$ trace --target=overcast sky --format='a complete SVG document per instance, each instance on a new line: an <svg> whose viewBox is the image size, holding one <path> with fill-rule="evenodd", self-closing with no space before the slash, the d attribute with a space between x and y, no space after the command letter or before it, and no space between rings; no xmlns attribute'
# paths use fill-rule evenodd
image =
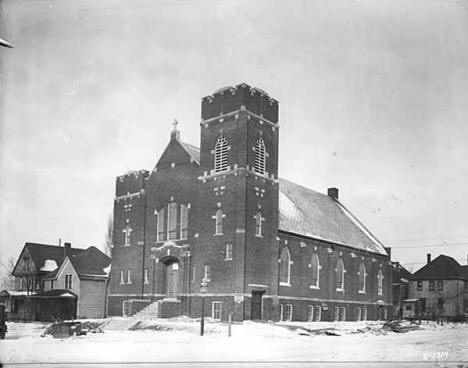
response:
<svg viewBox="0 0 468 368"><path fill-rule="evenodd" d="M447 254L466 264L468 249L468 6L466 1L366 1L188 1L0 0L0 36L14 44L14 49L0 48L1 97L0 102L0 200L0 263L18 255L25 241L55 244L60 238L81 247L104 244L107 217L112 213L115 177L132 169L151 169L168 142L173 119L177 117L183 140L199 147L200 98L224 86L245 82L266 91L280 102L280 176L325 193L329 186L339 187L341 200L381 240L394 248L392 257L416 271L425 260L426 252Z"/></svg>

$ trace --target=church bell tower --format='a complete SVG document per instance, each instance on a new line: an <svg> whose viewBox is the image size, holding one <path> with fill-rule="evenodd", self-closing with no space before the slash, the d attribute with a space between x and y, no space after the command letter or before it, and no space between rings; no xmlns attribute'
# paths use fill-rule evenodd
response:
<svg viewBox="0 0 468 368"><path fill-rule="evenodd" d="M263 91L243 83L236 86L223 88L202 99L201 119L200 174L200 210L198 220L199 233L194 252L195 267L202 270L198 278L209 278L208 294L226 295L226 307L222 314L233 313L234 320L253 319L274 319L267 311L276 310L267 304L277 301L278 269L278 139L279 134L278 115L278 102Z"/></svg>

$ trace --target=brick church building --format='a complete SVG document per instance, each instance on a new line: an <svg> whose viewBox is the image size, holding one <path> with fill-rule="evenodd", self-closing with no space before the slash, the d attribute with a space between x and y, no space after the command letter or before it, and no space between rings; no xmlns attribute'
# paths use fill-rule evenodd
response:
<svg viewBox="0 0 468 368"><path fill-rule="evenodd" d="M351 214L338 198L338 189L331 187L325 195L278 177L279 102L260 89L241 84L234 87L223 88L202 99L200 128L201 134L200 148L184 143L175 124L167 146L153 169L136 171L117 177L114 210L114 240L108 308L110 316L131 314L129 305L148 305L161 317L181 314L196 317L201 316L201 300L204 295L205 316L226 320L231 313L235 321L248 319L314 321L384 319L391 315L391 300L392 272L389 255L384 247L359 220Z"/></svg>

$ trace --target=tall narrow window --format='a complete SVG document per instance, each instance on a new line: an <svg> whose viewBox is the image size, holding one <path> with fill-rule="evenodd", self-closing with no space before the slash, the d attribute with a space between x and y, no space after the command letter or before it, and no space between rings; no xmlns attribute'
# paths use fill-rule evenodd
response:
<svg viewBox="0 0 468 368"><path fill-rule="evenodd" d="M421 281L417 281L417 289L418 291L422 291L423 286L423 282Z"/></svg>
<svg viewBox="0 0 468 368"><path fill-rule="evenodd" d="M434 291L434 282L435 281L431 280L429 282L429 291Z"/></svg>
<svg viewBox="0 0 468 368"><path fill-rule="evenodd" d="M336 306L334 308L334 321L338 321L339 319L339 317L340 307Z"/></svg>
<svg viewBox="0 0 468 368"><path fill-rule="evenodd" d="M144 284L149 284L148 269L149 268L145 268L144 271Z"/></svg>
<svg viewBox="0 0 468 368"><path fill-rule="evenodd" d="M129 268L127 271L127 284L132 284L131 277L131 271Z"/></svg>
<svg viewBox="0 0 468 368"><path fill-rule="evenodd" d="M123 231L124 233L124 246L130 246L130 236L132 229L130 227L129 223L127 223Z"/></svg>
<svg viewBox="0 0 468 368"><path fill-rule="evenodd" d="M157 241L165 241L166 239L166 235L165 224L166 220L165 211L165 207L163 207L157 211Z"/></svg>
<svg viewBox="0 0 468 368"><path fill-rule="evenodd" d="M356 319L357 321L361 321L361 308L359 307L357 307L356 312Z"/></svg>
<svg viewBox="0 0 468 368"><path fill-rule="evenodd" d="M308 308L308 315L307 320L308 322L312 322L314 319L314 307L313 305L309 305Z"/></svg>
<svg viewBox="0 0 468 368"><path fill-rule="evenodd" d="M317 253L312 254L311 263L311 287L314 288L319 288L319 277L320 267L319 258Z"/></svg>
<svg viewBox="0 0 468 368"><path fill-rule="evenodd" d="M255 235L259 237L262 237L262 224L264 220L264 219L260 210L258 210L255 216L255 221L256 225L255 229Z"/></svg>
<svg viewBox="0 0 468 368"><path fill-rule="evenodd" d="M443 280L438 280L437 283L437 287L438 291L443 291Z"/></svg>
<svg viewBox="0 0 468 368"><path fill-rule="evenodd" d="M336 271L336 289L341 291L344 290L344 266L342 258L338 259Z"/></svg>
<svg viewBox="0 0 468 368"><path fill-rule="evenodd" d="M205 264L204 267L204 276L203 281L208 282L212 281L211 280L211 268L209 264Z"/></svg>
<svg viewBox="0 0 468 368"><path fill-rule="evenodd" d="M218 235L223 234L223 213L221 209L219 209L216 211L215 220L215 235Z"/></svg>
<svg viewBox="0 0 468 368"><path fill-rule="evenodd" d="M168 231L167 229L168 235L168 240L178 239L177 238L177 205L175 202L171 202L168 206Z"/></svg>
<svg viewBox="0 0 468 368"><path fill-rule="evenodd" d="M255 144L254 149L254 171L258 173L263 175L265 173L266 163L266 154L265 145L263 140L262 137L258 137Z"/></svg>
<svg viewBox="0 0 468 368"><path fill-rule="evenodd" d="M287 247L284 247L281 252L280 259L280 269L279 271L280 285L290 285L290 255L289 251Z"/></svg>
<svg viewBox="0 0 468 368"><path fill-rule="evenodd" d="M232 243L227 243L226 245L226 249L225 260L232 260Z"/></svg>
<svg viewBox="0 0 468 368"><path fill-rule="evenodd" d="M219 172L226 171L228 167L228 159L227 155L228 147L228 143L226 139L223 135L220 135L217 140L216 145L215 143L214 158L214 170L215 172Z"/></svg>
<svg viewBox="0 0 468 368"><path fill-rule="evenodd" d="M359 292L361 293L365 293L366 287L366 275L367 277L365 266L363 262L361 262L359 268L358 276L359 286Z"/></svg>
<svg viewBox="0 0 468 368"><path fill-rule="evenodd" d="M122 269L120 272L120 284L124 284L125 283L124 276L124 272Z"/></svg>
<svg viewBox="0 0 468 368"><path fill-rule="evenodd" d="M183 239L187 239L188 235L188 209L186 205L182 204L181 203L180 212L180 238Z"/></svg>
<svg viewBox="0 0 468 368"><path fill-rule="evenodd" d="M378 295L383 295L383 275L382 270L379 270L377 277L378 283Z"/></svg>

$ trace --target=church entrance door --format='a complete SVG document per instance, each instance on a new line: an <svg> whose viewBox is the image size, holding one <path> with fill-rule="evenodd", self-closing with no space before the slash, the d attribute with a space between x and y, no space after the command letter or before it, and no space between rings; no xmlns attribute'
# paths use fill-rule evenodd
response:
<svg viewBox="0 0 468 368"><path fill-rule="evenodd" d="M252 291L251 306L251 319L254 320L258 320L262 319L262 305L263 307L262 299L264 291L254 291L256 290Z"/></svg>
<svg viewBox="0 0 468 368"><path fill-rule="evenodd" d="M178 294L179 268L179 263L175 262L170 264L166 265L166 294L167 298L177 298Z"/></svg>

